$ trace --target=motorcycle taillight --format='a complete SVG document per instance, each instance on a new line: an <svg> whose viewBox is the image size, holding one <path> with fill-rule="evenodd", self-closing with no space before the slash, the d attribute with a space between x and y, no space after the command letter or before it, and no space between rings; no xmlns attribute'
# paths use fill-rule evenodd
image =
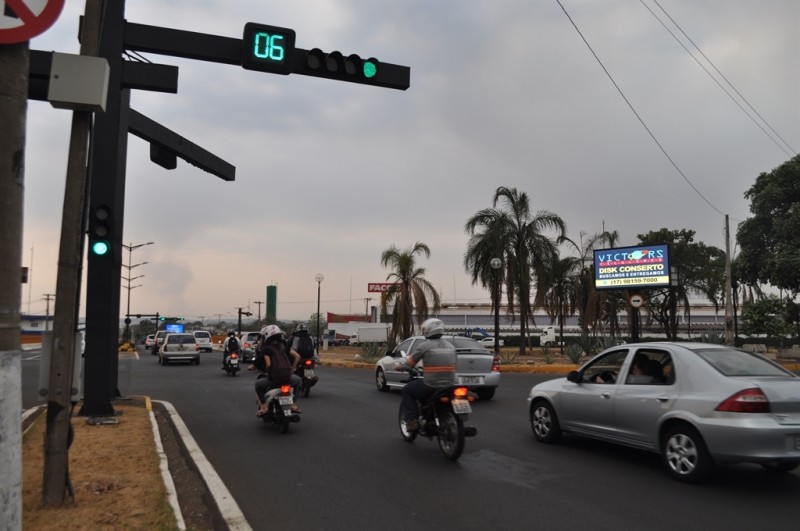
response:
<svg viewBox="0 0 800 531"><path fill-rule="evenodd" d="M291 391L291 385L282 385L280 388L281 394L285 395L289 395Z"/></svg>
<svg viewBox="0 0 800 531"><path fill-rule="evenodd" d="M310 366L312 365L312 361L310 360L305 360L304 363L306 366Z"/></svg>
<svg viewBox="0 0 800 531"><path fill-rule="evenodd" d="M231 359L237 359L238 357L239 356L235 353L232 353L231 355Z"/></svg>
<svg viewBox="0 0 800 531"><path fill-rule="evenodd" d="M455 398L466 398L468 394L468 389L465 387L458 387L454 389L453 394Z"/></svg>

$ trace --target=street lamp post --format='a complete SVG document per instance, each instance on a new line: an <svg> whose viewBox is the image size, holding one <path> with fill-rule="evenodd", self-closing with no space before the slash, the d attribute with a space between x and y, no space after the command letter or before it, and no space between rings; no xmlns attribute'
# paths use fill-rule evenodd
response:
<svg viewBox="0 0 800 531"><path fill-rule="evenodd" d="M500 299L498 275L502 263L500 259L495 257L491 259L490 264L492 270L493 278L494 320L494 351L496 356L499 356L499 311Z"/></svg>
<svg viewBox="0 0 800 531"><path fill-rule="evenodd" d="M316 340L317 348L319 348L320 342L320 322L321 318L320 313L320 303L321 287L321 283L325 277L319 272L315 277L315 279L318 284L317 309L317 313L316 317L317 322L316 331Z"/></svg>
<svg viewBox="0 0 800 531"><path fill-rule="evenodd" d="M134 245L132 243L128 245L122 244L123 248L128 250L129 256L128 264L121 264L128 270L128 277L121 277L127 281L127 308L125 322L125 329L123 334L123 338L126 343L130 342L131 335L130 328L130 291L136 287L140 287L140 285L131 288L131 282L136 279L144 277L146 275L142 275L135 277L130 277L132 268L147 264L147 262L132 265L132 252L141 247L156 243L151 241L146 243Z"/></svg>

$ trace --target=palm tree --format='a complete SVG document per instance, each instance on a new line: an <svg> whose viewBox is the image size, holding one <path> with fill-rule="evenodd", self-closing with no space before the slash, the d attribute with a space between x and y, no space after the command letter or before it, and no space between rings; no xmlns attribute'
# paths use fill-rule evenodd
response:
<svg viewBox="0 0 800 531"><path fill-rule="evenodd" d="M576 288L578 276L581 266L581 259L577 257L568 257L562 258L557 256L546 272L547 276L546 283L549 287L544 293L538 293L541 304L551 319L551 323L558 318L560 334L560 341L563 341L564 317L575 314L577 299L577 292Z"/></svg>
<svg viewBox="0 0 800 531"><path fill-rule="evenodd" d="M395 280L393 284L387 291L381 302L381 310L383 317L388 315L388 306L393 303L392 324L390 335L391 342L411 336L414 328L413 318L416 313L417 325L421 325L428 316L429 299L433 301L432 308L433 313L438 312L440 307L440 297L432 284L424 278L425 269L416 266L415 254L424 254L426 258L430 258L430 248L422 242L417 242L414 246L402 251L393 245L382 253L381 260L381 265L392 270L386 277L387 281Z"/></svg>
<svg viewBox="0 0 800 531"><path fill-rule="evenodd" d="M533 318L531 299L532 278L536 278L537 291L546 290L547 269L557 255L557 243L565 236L565 224L560 217L548 211L539 211L532 217L527 194L513 188L499 187L495 192L492 208L480 210L467 221L465 228L470 237L464 259L466 271L471 272L473 285L479 283L485 287L491 286L492 272L490 262L493 257L500 258L504 265L500 282L504 283L508 304L508 313L513 316L516 304L519 304L521 333L520 355L524 355L528 334L528 321ZM556 230L556 238L552 239L544 234L545 230Z"/></svg>

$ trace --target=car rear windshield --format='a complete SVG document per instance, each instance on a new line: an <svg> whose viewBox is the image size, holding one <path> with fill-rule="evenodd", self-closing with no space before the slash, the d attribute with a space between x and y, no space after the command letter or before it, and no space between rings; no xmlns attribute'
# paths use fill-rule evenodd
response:
<svg viewBox="0 0 800 531"><path fill-rule="evenodd" d="M452 336L450 337L446 337L447 340L451 341L456 349L469 349L486 350L485 346L479 342L471 338L463 336Z"/></svg>
<svg viewBox="0 0 800 531"><path fill-rule="evenodd" d="M184 335L180 336L171 336L167 339L169 344L194 344L195 340L194 336L190 335Z"/></svg>
<svg viewBox="0 0 800 531"><path fill-rule="evenodd" d="M794 376L792 373L754 354L740 350L728 349L693 349L693 351L710 364L721 373L727 376Z"/></svg>
<svg viewBox="0 0 800 531"><path fill-rule="evenodd" d="M211 337L210 333L208 332L194 332L194 336L198 338L210 339Z"/></svg>

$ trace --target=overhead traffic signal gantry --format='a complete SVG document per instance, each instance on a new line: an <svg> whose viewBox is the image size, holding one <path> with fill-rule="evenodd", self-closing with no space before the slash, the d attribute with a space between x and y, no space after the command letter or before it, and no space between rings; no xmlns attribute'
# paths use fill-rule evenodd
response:
<svg viewBox="0 0 800 531"><path fill-rule="evenodd" d="M364 60L359 54L350 54L346 55L339 51L326 52L319 48L308 50L295 47L296 33L292 29L250 22L245 25L243 34L241 63L243 68L247 69L286 75L290 73L402 90L406 90L410 85L410 67L381 62L372 56Z"/></svg>

